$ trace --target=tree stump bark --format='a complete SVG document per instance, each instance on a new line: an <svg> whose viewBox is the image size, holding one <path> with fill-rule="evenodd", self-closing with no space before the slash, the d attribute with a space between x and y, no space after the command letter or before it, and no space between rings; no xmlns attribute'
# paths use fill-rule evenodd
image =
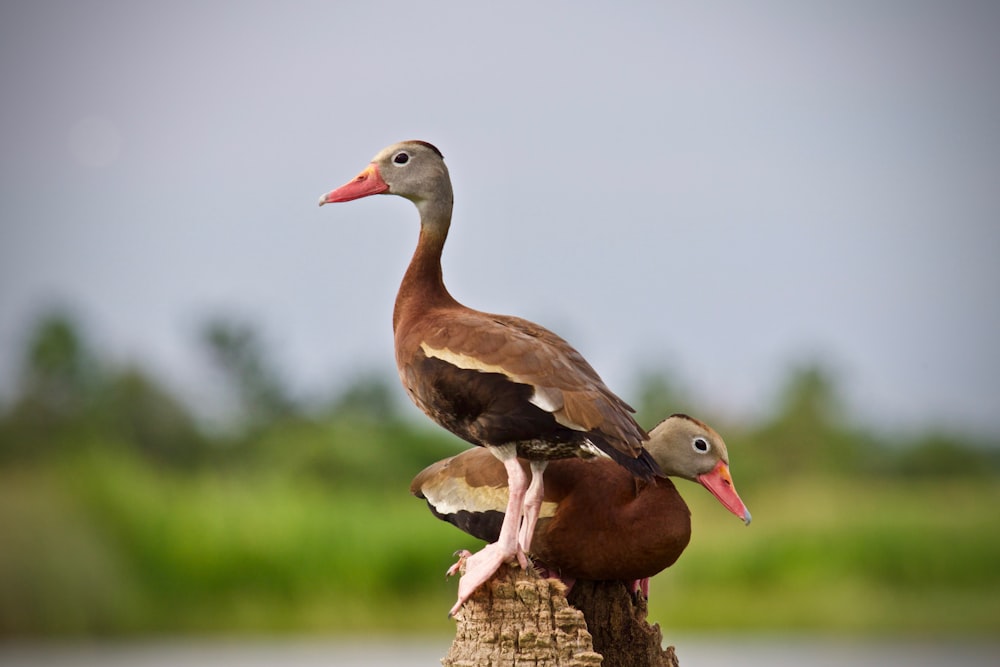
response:
<svg viewBox="0 0 1000 667"><path fill-rule="evenodd" d="M648 613L648 604L644 597L633 595L622 581L576 581L568 597L569 604L583 612L593 640L594 649L604 657L603 667L679 667L673 646L662 649L663 638L658 624L650 626L646 620Z"/></svg>
<svg viewBox="0 0 1000 667"><path fill-rule="evenodd" d="M532 569L525 570L505 565L465 603L455 616L457 622L456 637L447 655L441 661L444 667L607 667L678 667L672 646L665 651L661 647L662 638L658 626L650 627L645 621L647 610L644 600L637 604L621 582L576 582L570 596L580 607L575 609L566 599L566 588L559 580L542 578Z"/></svg>
<svg viewBox="0 0 1000 667"><path fill-rule="evenodd" d="M530 568L526 570L504 565L491 580L479 588L455 615L457 622L456 637L447 656L441 660L443 667L509 667L528 665L535 667L596 667L602 664L600 655L596 653L582 613L570 606L565 597L565 586L557 580L543 579Z"/></svg>

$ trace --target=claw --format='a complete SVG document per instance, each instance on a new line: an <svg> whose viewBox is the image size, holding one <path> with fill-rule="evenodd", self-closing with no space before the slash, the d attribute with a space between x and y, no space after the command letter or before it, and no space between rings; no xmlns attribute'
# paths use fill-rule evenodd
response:
<svg viewBox="0 0 1000 667"><path fill-rule="evenodd" d="M457 571L462 565L462 574L458 586L458 600L449 612L449 616L453 616L468 599L476 589L492 577L503 563L514 561L526 563L521 567L527 567L527 559L519 548L514 554L504 550L494 543L486 546L476 554L466 554L460 557L459 563L455 564L451 569Z"/></svg>
<svg viewBox="0 0 1000 667"><path fill-rule="evenodd" d="M461 549L454 552L453 556L458 558L457 562L452 565L446 572L446 577L450 577L460 572L465 566L466 561L472 554L467 550Z"/></svg>
<svg viewBox="0 0 1000 667"><path fill-rule="evenodd" d="M475 554L462 555L457 563L449 569L449 575L461 571L458 587L458 598L448 615L453 616L478 588L493 576L503 563L515 561L525 570L530 564L519 537L519 527L525 515L525 495L530 489L533 504L540 504L543 494L540 471L545 467L532 464L532 471L539 478L529 486L527 476L516 458L516 451L513 446L506 445L489 449L504 464L508 477L508 503L496 542L487 545ZM530 531L526 529L525 540L527 544Z"/></svg>

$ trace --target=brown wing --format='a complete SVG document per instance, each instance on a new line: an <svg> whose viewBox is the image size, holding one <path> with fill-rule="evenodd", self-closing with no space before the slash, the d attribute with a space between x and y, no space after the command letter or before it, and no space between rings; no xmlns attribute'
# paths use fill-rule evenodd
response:
<svg viewBox="0 0 1000 667"><path fill-rule="evenodd" d="M436 503L446 502L453 498L453 505L468 508L505 510L507 502L507 475L502 463L486 449L476 447L432 464L416 475L411 483L410 490L413 495L423 498L433 498Z"/></svg>
<svg viewBox="0 0 1000 667"><path fill-rule="evenodd" d="M648 437L632 416L633 409L609 389L586 360L563 339L545 328L519 318L463 310L447 312L446 316L436 317L431 313L426 315L417 340L411 342L427 357L441 360L461 369L502 375L516 383L531 386L532 392L528 399L534 405L551 414L559 424L580 432L597 432L619 451L636 458L642 451L641 443Z"/></svg>
<svg viewBox="0 0 1000 667"><path fill-rule="evenodd" d="M455 526L464 532L488 542L495 542L498 538L508 498L507 474L503 466L487 449L476 447L461 454L432 464L418 474L412 481L410 490L413 495L426 500L428 507L435 516Z"/></svg>
<svg viewBox="0 0 1000 667"><path fill-rule="evenodd" d="M654 575L674 563L690 539L690 511L668 478L650 483L637 482L631 475L609 461L568 459L551 462L546 470L544 501L532 544L532 557L566 576L583 579L637 579ZM426 501L433 514L470 535L489 542L497 540L507 501L507 480L503 465L484 448L475 448L431 465L415 477L410 492Z"/></svg>
<svg viewBox="0 0 1000 667"><path fill-rule="evenodd" d="M502 463L485 448L476 447L430 465L418 474L411 483L410 490L413 495L426 501L429 508L435 516L454 525L464 532L488 542L496 541L507 505L509 488L506 471ZM559 504L579 481L585 481L587 477L559 475L561 464L583 462L575 460L553 462L550 466L557 470L556 483L546 484L538 528L544 527L556 513ZM521 464L527 473L528 465L522 459ZM611 462L604 462L616 468Z"/></svg>

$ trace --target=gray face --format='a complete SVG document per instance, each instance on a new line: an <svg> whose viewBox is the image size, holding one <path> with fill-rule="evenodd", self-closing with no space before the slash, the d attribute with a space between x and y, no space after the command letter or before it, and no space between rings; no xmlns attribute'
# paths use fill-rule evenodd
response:
<svg viewBox="0 0 1000 667"><path fill-rule="evenodd" d="M394 194L411 200L420 207L422 203L432 201L450 206L453 198L449 174L443 159L438 150L426 142L408 141L395 144L382 150L371 162L378 168L380 176L389 187L388 194Z"/></svg>
<svg viewBox="0 0 1000 667"><path fill-rule="evenodd" d="M720 435L707 425L695 419L682 415L674 415L657 425L651 432L646 447L657 461L666 474L694 481L700 475L711 472L721 460L728 465L728 453L724 442Z"/></svg>

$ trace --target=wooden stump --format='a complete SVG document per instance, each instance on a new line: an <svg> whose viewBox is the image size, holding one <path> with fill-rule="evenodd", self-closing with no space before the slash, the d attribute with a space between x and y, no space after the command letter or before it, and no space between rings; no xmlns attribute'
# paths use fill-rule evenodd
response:
<svg viewBox="0 0 1000 667"><path fill-rule="evenodd" d="M601 665L601 656L595 653L583 614L570 606L565 597L565 587L560 581L540 578L532 569L525 570L504 565L492 579L478 589L456 614L457 625L456 636L447 656L441 660L444 667L510 667L525 665L536 667L595 667Z"/></svg>
<svg viewBox="0 0 1000 667"><path fill-rule="evenodd" d="M441 660L444 667L597 667L678 667L672 646L665 651L660 646L662 639L658 626L650 627L646 622L646 602L634 604L632 596L621 582L577 582L570 597L581 607L576 609L566 600L565 587L559 580L541 578L534 570L503 566L493 578L476 591L456 614L456 636L447 656Z"/></svg>
<svg viewBox="0 0 1000 667"><path fill-rule="evenodd" d="M593 640L594 649L604 657L603 667L679 667L673 646L662 649L663 638L658 624L650 626L646 620L648 613L648 602L641 596L634 596L621 581L576 581L568 597L568 602L583 613Z"/></svg>

